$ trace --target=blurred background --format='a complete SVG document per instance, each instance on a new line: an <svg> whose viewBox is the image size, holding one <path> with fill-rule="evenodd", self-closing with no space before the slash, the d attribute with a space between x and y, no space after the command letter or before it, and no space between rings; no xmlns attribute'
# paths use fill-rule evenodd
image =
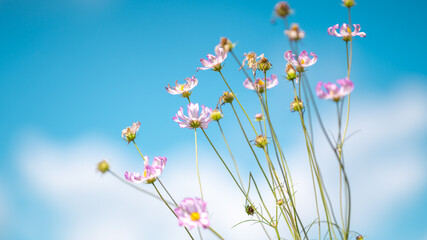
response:
<svg viewBox="0 0 427 240"><path fill-rule="evenodd" d="M171 119L180 107L187 104L186 99L168 94L163 87L196 74L199 82L191 97L193 101L213 108L226 87L217 72L195 70L201 66L199 59L212 52L220 37L225 36L237 43L235 52L242 59L243 53L251 51L264 55L274 64L271 72L279 76L279 85L269 91L269 102L273 120L294 178L298 207L307 226L316 219L308 161L298 115L288 110L293 94L290 82L284 80L285 61L283 55L289 48L282 20L272 23L272 11L276 1L201 1L71 0L0 0L0 187L0 239L10 240L39 239L186 239L187 235L164 205L126 186L109 175L96 172L96 164L104 158L120 176L126 171L141 171L143 165L135 148L121 139L121 130L137 121L143 123L136 141L144 154L150 157L165 156L169 160L161 179L177 199L199 196L194 160L194 132L180 127ZM353 193L352 229L372 239L427 239L426 220L427 184L427 134L427 72L424 61L426 52L425 1L373 1L359 0L352 10L352 22L360 24L367 38L355 38L351 79L355 83L350 117L349 134L356 133L345 143L346 163ZM297 22L307 35L298 48L317 53L318 61L307 73L312 87L319 81L333 81L346 76L346 58L344 42L327 34L327 27L348 22L347 11L339 1L294 1L288 1L294 12L288 19L290 23ZM244 224L231 228L235 224L249 218L244 211L244 200L204 137L200 132L199 145L202 178L212 226L227 239L265 239L259 225ZM225 106L222 124L246 182L250 171L258 178L259 172L229 107ZM256 95L241 86L245 78L231 56L225 62L223 73L251 117L260 111ZM316 127L314 138L321 168L331 195L335 200L338 195L338 167L321 132ZM328 130L336 134L335 105L328 101L317 101ZM231 163L217 126L213 124L206 131L227 161ZM213 239L212 233L204 232L205 239ZM150 185L141 185L152 192Z"/></svg>

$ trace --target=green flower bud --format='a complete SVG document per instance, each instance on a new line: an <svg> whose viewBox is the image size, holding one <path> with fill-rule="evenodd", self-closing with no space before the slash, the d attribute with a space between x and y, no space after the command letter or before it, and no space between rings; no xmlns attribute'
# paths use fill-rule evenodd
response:
<svg viewBox="0 0 427 240"><path fill-rule="evenodd" d="M291 102L290 106L290 110L293 112L298 111L302 111L304 107L302 100L301 100L296 97L295 96L294 101Z"/></svg>
<svg viewBox="0 0 427 240"><path fill-rule="evenodd" d="M254 141L255 141L255 146L256 146L260 148L264 148L268 143L267 137L263 135L258 135Z"/></svg>
<svg viewBox="0 0 427 240"><path fill-rule="evenodd" d="M108 171L109 169L109 163L108 165L107 161L103 160L104 161L99 162L97 168L97 170L101 172L102 173L104 173Z"/></svg>
<svg viewBox="0 0 427 240"><path fill-rule="evenodd" d="M227 91L223 93L222 97L221 97L224 102L227 103L232 103L232 102L234 99L234 94Z"/></svg>
<svg viewBox="0 0 427 240"><path fill-rule="evenodd" d="M220 110L216 109L215 109L211 112L210 117L213 121L218 121L223 118L223 115Z"/></svg>
<svg viewBox="0 0 427 240"><path fill-rule="evenodd" d="M353 0L343 0L343 5L346 7L350 8L354 6L355 5L355 1Z"/></svg>

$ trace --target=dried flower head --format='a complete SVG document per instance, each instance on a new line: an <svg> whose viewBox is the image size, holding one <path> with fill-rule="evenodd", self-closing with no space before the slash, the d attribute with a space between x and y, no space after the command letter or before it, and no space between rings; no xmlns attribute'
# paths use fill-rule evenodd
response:
<svg viewBox="0 0 427 240"><path fill-rule="evenodd" d="M278 80L276 75L272 73L271 78L258 78L253 82L250 81L250 79L246 79L243 83L243 86L248 89L252 90L256 90L260 93L263 93L267 87L267 89L269 89L274 87L278 84Z"/></svg>
<svg viewBox="0 0 427 240"><path fill-rule="evenodd" d="M246 62L248 69L252 69L252 70L254 74L258 67L258 64L261 62L257 59L261 59L264 58L264 54L262 54L259 56L257 56L257 54L253 52L248 52L250 53L244 53L245 58L244 59L242 62L242 65L240 69L244 67Z"/></svg>
<svg viewBox="0 0 427 240"><path fill-rule="evenodd" d="M215 48L215 52L218 56L219 54L219 49L222 47L226 54L227 53L232 50L235 46L229 39L225 37L221 37L220 42Z"/></svg>
<svg viewBox="0 0 427 240"><path fill-rule="evenodd" d="M272 65L268 60L268 59L264 57L260 57L262 58L258 61L258 68L259 70L264 72L268 71L271 67Z"/></svg>
<svg viewBox="0 0 427 240"><path fill-rule="evenodd" d="M328 34L332 36L340 37L341 39L341 36L344 41L351 41L353 37L358 36L365 38L366 37L366 33L360 31L361 28L359 24L353 24L354 31L351 31L351 30L350 26L345 23L343 23L340 29L340 33L337 32L338 27L339 29L339 24L337 24L333 26L328 28Z"/></svg>
<svg viewBox="0 0 427 240"><path fill-rule="evenodd" d="M136 134L140 127L141 123L139 121L135 123L133 123L131 127L128 127L122 130L122 135L121 135L123 139L129 143L133 141L136 137Z"/></svg>
<svg viewBox="0 0 427 240"><path fill-rule="evenodd" d="M255 211L254 207L253 207L250 205L246 205L245 207L245 211L247 214L252 216L253 214L254 216Z"/></svg>
<svg viewBox="0 0 427 240"><path fill-rule="evenodd" d="M191 129L200 128L204 129L208 127L208 125L211 121L210 115L212 110L209 108L202 105L202 107L201 105L202 111L200 115L199 114L199 104L197 103L195 104L191 103L187 105L188 111L188 117L184 115L182 106L173 119L174 121L178 123L181 128L187 128Z"/></svg>
<svg viewBox="0 0 427 240"><path fill-rule="evenodd" d="M225 52L223 48L219 48L217 51L216 56L210 55L212 54L207 54L207 60L202 58L203 59L200 59L201 62L204 67L201 67L197 68L197 72L200 69L205 70L209 69L213 69L215 71L220 71L222 68L222 63L227 57L227 52Z"/></svg>
<svg viewBox="0 0 427 240"><path fill-rule="evenodd" d="M209 223L208 214L206 206L207 205L202 199L198 198L192 199L194 198L186 198L180 203L179 207L174 210L178 218L179 224L181 226L192 228L200 226L204 228L209 228Z"/></svg>
<svg viewBox="0 0 427 240"><path fill-rule="evenodd" d="M182 94L180 95L184 97L188 97L192 94L191 93L190 91L198 84L198 80L194 75L190 78L187 77L185 80L187 82L184 84L178 84L178 80L176 80L175 85L176 86L172 87L168 84L168 86L164 88L166 88L167 92L173 95L175 95Z"/></svg>
<svg viewBox="0 0 427 240"><path fill-rule="evenodd" d="M292 13L292 11L287 1L281 1L277 3L274 8L274 13L277 17L284 18L288 16L288 15Z"/></svg>
<svg viewBox="0 0 427 240"><path fill-rule="evenodd" d="M328 83L319 82L316 87L316 93L319 98L326 99L331 99L335 101L338 101L343 97L347 95L351 92L352 92L354 88L354 84L353 83L349 78L344 78L346 79L341 79L337 80L337 82L340 86L336 84L328 82ZM322 88L322 83L325 89L324 91Z"/></svg>
<svg viewBox="0 0 427 240"><path fill-rule="evenodd" d="M138 173L125 172L125 179L131 182L135 183L139 183L143 182L148 183L153 183L161 174L166 164L167 160L167 158L163 157L154 157L154 161L153 161L152 165L149 165L149 160L147 156L145 156L144 159L144 170L142 175Z"/></svg>
<svg viewBox="0 0 427 240"><path fill-rule="evenodd" d="M255 146L259 147L260 148L264 148L268 143L267 137L263 135L258 135L254 141Z"/></svg>
<svg viewBox="0 0 427 240"><path fill-rule="evenodd" d="M303 39L305 36L305 32L299 28L299 25L294 23L295 24L292 24L290 29L284 31L284 34L288 36L288 38L292 41L297 41Z"/></svg>
<svg viewBox="0 0 427 240"><path fill-rule="evenodd" d="M234 94L230 92L226 91L224 91L223 94L220 99L220 102L228 103L232 103L232 102L234 99Z"/></svg>

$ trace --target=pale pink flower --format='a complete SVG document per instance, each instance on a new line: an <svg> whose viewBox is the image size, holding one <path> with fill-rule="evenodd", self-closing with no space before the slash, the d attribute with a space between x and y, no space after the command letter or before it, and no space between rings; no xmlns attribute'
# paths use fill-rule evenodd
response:
<svg viewBox="0 0 427 240"><path fill-rule="evenodd" d="M208 128L208 125L211 121L210 115L212 111L212 109L204 106L205 105L201 105L202 111L199 116L199 105L198 103L194 104L190 102L187 106L188 111L188 116L185 116L183 112L183 108L181 107L173 119L174 121L178 123L181 128L185 128L194 129L199 128L199 127L203 129Z"/></svg>
<svg viewBox="0 0 427 240"><path fill-rule="evenodd" d="M326 99L331 99L335 101L339 101L340 99L341 98L347 95L351 92L352 92L354 88L354 84L353 83L349 78L344 78L346 79L341 79L337 80L337 82L340 86L336 84L330 82L326 83L319 82L316 87L316 93L319 98ZM322 83L324 87L326 91L325 92L322 88Z"/></svg>
<svg viewBox="0 0 427 240"><path fill-rule="evenodd" d="M207 54L207 60L202 58L203 59L200 59L201 62L204 67L201 67L197 68L197 70L201 69L203 70L212 69L215 71L220 71L222 67L221 65L223 61L227 58L227 52L225 52L223 48L219 48L216 56L209 54Z"/></svg>
<svg viewBox="0 0 427 240"><path fill-rule="evenodd" d="M165 166L167 161L167 157L154 157L154 161L153 161L152 165L149 165L149 160L147 156L145 156L144 159L144 170L142 175L138 173L125 172L125 179L131 182L136 183L146 182L147 183L153 183L161 174Z"/></svg>
<svg viewBox="0 0 427 240"><path fill-rule="evenodd" d="M178 84L178 80L176 80L175 85L176 86L172 87L168 84L168 86L164 88L166 88L167 92L173 95L177 95L180 94L186 97L188 97L184 95L190 95L190 91L198 84L198 80L194 75L190 78L188 77L185 79L186 83L182 84Z"/></svg>
<svg viewBox="0 0 427 240"><path fill-rule="evenodd" d="M328 34L332 36L342 37L344 41L349 41L353 38L351 37L359 36L364 38L366 37L366 33L360 31L361 28L359 24L353 24L354 31L352 33L350 26L345 23L343 23L340 29L340 33L337 32L338 27L339 29L339 24L337 24L333 26L328 28Z"/></svg>
<svg viewBox="0 0 427 240"><path fill-rule="evenodd" d="M258 92L263 93L265 90L265 88L269 89L275 87L278 83L277 75L273 74L271 76L271 80L270 78L257 78L253 83L248 79L246 79L243 83L244 87L251 90L257 90Z"/></svg>
<svg viewBox="0 0 427 240"><path fill-rule="evenodd" d="M303 39L305 37L305 33L304 31L300 29L298 24L292 24L291 28L289 30L285 30L284 33L284 34L288 36L288 38L292 41L297 41Z"/></svg>
<svg viewBox="0 0 427 240"><path fill-rule="evenodd" d="M139 121L135 123L130 127L128 127L122 130L122 135L121 135L123 139L129 143L129 142L134 141L135 137L136 139L136 134L140 127L141 123Z"/></svg>
<svg viewBox="0 0 427 240"><path fill-rule="evenodd" d="M180 203L179 207L175 209L175 213L177 214L180 227L181 226L188 227L191 229L200 226L204 228L209 228L210 222L209 224L208 214L206 206L208 204L201 199L196 197L195 199L191 198L186 198Z"/></svg>
<svg viewBox="0 0 427 240"><path fill-rule="evenodd" d="M284 57L292 66L296 67L299 72L305 71L304 70L304 68L308 67L316 63L317 61L317 56L315 53L311 52L310 54L313 58L310 59L310 58L305 50L301 52L298 58L298 60L295 59L296 55L291 52L293 51L290 50L285 52Z"/></svg>

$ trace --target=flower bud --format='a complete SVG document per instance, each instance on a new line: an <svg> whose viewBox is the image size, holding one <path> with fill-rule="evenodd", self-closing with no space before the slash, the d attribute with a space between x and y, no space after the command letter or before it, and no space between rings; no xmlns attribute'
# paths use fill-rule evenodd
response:
<svg viewBox="0 0 427 240"><path fill-rule="evenodd" d="M269 62L267 58L262 57L259 61L258 65L258 69L261 71L268 71L271 67L272 66L270 62Z"/></svg>
<svg viewBox="0 0 427 240"><path fill-rule="evenodd" d="M280 17L284 18L290 14L291 12L291 10L289 4L285 1L281 1L276 4L274 10L276 15Z"/></svg>
<svg viewBox="0 0 427 240"><path fill-rule="evenodd" d="M224 92L222 96L222 100L226 103L232 103L232 102L234 99L234 94L227 91L225 92Z"/></svg>
<svg viewBox="0 0 427 240"><path fill-rule="evenodd" d="M301 100L296 97L295 96L294 101L291 102L290 106L290 110L293 112L298 111L302 111L304 107L302 100Z"/></svg>
<svg viewBox="0 0 427 240"><path fill-rule="evenodd" d="M255 115L255 121L261 121L263 119L263 115L260 113L259 113Z"/></svg>
<svg viewBox="0 0 427 240"><path fill-rule="evenodd" d="M291 65L292 64L287 63L285 72L286 72L287 75L286 78L291 81L295 79L296 79L297 76L295 68Z"/></svg>
<svg viewBox="0 0 427 240"><path fill-rule="evenodd" d="M219 45L223 48L225 52L228 52L234 48L235 44L232 43L228 38L224 37L223 36L220 40L220 44Z"/></svg>
<svg viewBox="0 0 427 240"><path fill-rule="evenodd" d="M216 109L214 109L211 113L210 118L214 121L218 121L223 118L223 115L220 110Z"/></svg>
<svg viewBox="0 0 427 240"><path fill-rule="evenodd" d="M343 5L346 7L350 8L354 6L355 5L355 1L353 0L343 0Z"/></svg>
<svg viewBox="0 0 427 240"><path fill-rule="evenodd" d="M277 199L277 205L279 205L280 206L284 204L284 203L283 199L279 199L278 201Z"/></svg>
<svg viewBox="0 0 427 240"><path fill-rule="evenodd" d="M356 238L356 240L364 240L364 237L362 235L358 235Z"/></svg>
<svg viewBox="0 0 427 240"><path fill-rule="evenodd" d="M97 170L101 172L102 173L104 173L108 171L109 169L109 163L108 165L107 161L103 160L104 161L99 162L97 168Z"/></svg>
<svg viewBox="0 0 427 240"><path fill-rule="evenodd" d="M259 147L260 148L264 148L268 143L267 137L263 135L258 135L255 140L255 146Z"/></svg>
<svg viewBox="0 0 427 240"><path fill-rule="evenodd" d="M245 205L245 210L248 215L254 215L255 210L254 209L251 205L247 205L246 207Z"/></svg>

